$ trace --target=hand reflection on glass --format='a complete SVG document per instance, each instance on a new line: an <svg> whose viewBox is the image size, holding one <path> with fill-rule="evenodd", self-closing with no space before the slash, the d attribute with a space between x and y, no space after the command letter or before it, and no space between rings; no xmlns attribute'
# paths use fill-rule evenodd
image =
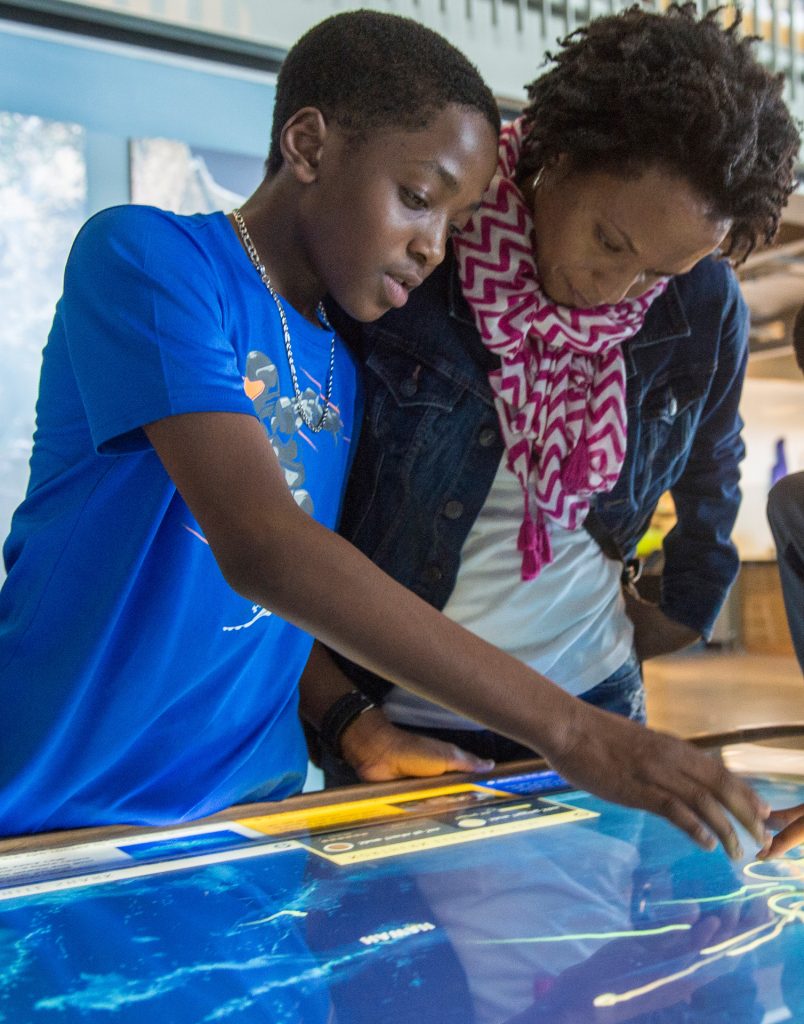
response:
<svg viewBox="0 0 804 1024"><path fill-rule="evenodd" d="M435 918L447 931L466 973L478 1024L607 1024L694 1021L698 1024L758 1024L764 1018L755 978L755 950L777 938L779 924L793 921L781 900L782 892L800 890L800 884L761 874L763 864L734 866L718 854L716 860L669 842L661 854L672 870L640 861L637 847L610 835L600 836L585 851L566 843L566 835L547 836L547 829L526 849L516 851L519 840L508 838L511 869L502 876L479 867L474 874L461 873L461 884L451 884L449 875L419 876L418 885L431 901Z"/></svg>

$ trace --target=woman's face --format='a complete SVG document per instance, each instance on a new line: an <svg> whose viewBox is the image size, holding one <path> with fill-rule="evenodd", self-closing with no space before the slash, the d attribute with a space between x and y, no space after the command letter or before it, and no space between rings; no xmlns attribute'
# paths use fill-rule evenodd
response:
<svg viewBox="0 0 804 1024"><path fill-rule="evenodd" d="M527 181L523 192L533 211L535 256L544 291L557 303L586 309L641 294L659 278L684 273L721 245L732 224L729 220L712 218L704 202L685 180L654 167L627 179L603 172L575 172L564 159L545 172L534 189Z"/></svg>

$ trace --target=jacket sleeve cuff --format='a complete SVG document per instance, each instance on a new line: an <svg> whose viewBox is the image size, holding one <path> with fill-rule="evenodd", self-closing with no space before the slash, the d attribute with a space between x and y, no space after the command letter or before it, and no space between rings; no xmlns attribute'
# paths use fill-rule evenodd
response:
<svg viewBox="0 0 804 1024"><path fill-rule="evenodd" d="M661 589L660 608L667 616L699 633L705 641L710 641L716 620L730 590L705 581L698 580L693 583L689 581L680 585L663 580Z"/></svg>

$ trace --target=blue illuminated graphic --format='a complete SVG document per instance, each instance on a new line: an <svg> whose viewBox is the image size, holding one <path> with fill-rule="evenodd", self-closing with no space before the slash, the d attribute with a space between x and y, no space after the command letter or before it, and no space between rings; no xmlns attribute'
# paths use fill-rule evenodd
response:
<svg viewBox="0 0 804 1024"><path fill-rule="evenodd" d="M665 1024L766 1024L804 1019L804 849L776 861L762 862L749 855L733 864L721 852L705 853L659 818L604 803L582 792L545 792L542 777L500 779L471 806L449 793L434 800L419 792L398 804L398 818L377 822L250 839L232 830L199 834L120 846L133 874L69 887L43 885L7 899L0 888L0 1020L5 1024L203 1024L265 1021L274 1024L571 1024ZM763 796L776 807L804 802L804 780L767 778L756 782ZM455 828L467 815L533 826L521 831L457 839ZM432 839L432 845L387 847L405 820ZM326 851L354 850L360 840L360 860L347 863ZM164 870L147 861L162 852L169 856ZM186 867L175 861L178 849L189 859ZM539 814L545 800L561 806ZM255 855L243 855L250 841Z"/></svg>
<svg viewBox="0 0 804 1024"><path fill-rule="evenodd" d="M120 850L136 860L145 860L162 859L195 855L211 850L219 850L227 847L244 845L247 841L242 834L231 831L219 830L219 831L183 836L119 846Z"/></svg>

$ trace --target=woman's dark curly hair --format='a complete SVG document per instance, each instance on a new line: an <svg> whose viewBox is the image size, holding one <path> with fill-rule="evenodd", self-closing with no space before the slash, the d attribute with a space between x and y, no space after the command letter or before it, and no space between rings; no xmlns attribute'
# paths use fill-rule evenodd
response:
<svg viewBox="0 0 804 1024"><path fill-rule="evenodd" d="M754 38L739 35L740 16L729 28L722 27L714 10L699 20L693 3L672 6L662 15L633 6L616 15L598 18L563 40L560 53L548 57L555 65L526 88L530 102L525 109L526 136L517 172L519 182L566 153L575 171L600 170L628 177L654 165L687 181L711 207L712 216L733 220L724 255L740 263L758 243L768 243L775 237L784 205L794 186L794 168L800 141L797 126L782 98L783 76L769 73L753 55Z"/></svg>

